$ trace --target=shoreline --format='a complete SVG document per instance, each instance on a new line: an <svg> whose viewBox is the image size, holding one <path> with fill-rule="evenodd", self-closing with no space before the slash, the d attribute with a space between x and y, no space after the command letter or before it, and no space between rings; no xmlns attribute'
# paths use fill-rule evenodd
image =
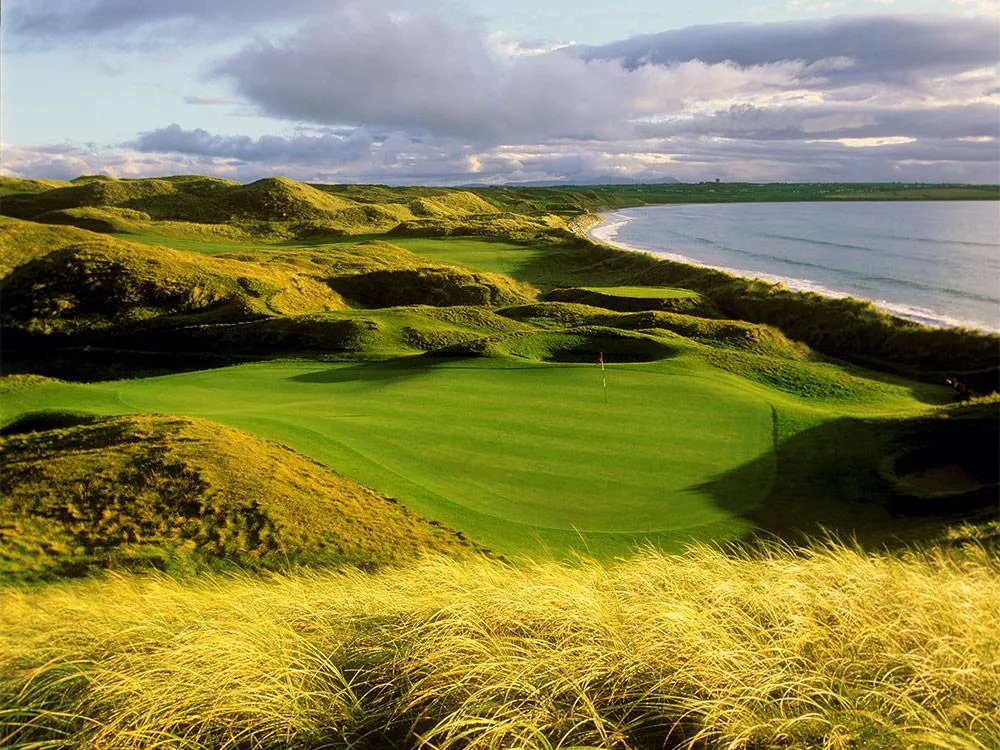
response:
<svg viewBox="0 0 1000 750"><path fill-rule="evenodd" d="M815 281L709 264L665 249L650 249L631 245L615 240L616 228L634 220L629 217L621 217L619 212L636 208L657 208L662 206L641 206L587 215L591 220L577 230L592 241L630 252L644 253L657 259L717 271L740 279L757 280L784 287L796 293L810 293L833 299L851 298L869 302L885 312L903 320L938 329L963 329L988 335L1000 335L1000 326L992 327L979 322L951 319L936 311L906 306L868 298L826 287ZM610 221L616 215L620 216L618 221Z"/></svg>

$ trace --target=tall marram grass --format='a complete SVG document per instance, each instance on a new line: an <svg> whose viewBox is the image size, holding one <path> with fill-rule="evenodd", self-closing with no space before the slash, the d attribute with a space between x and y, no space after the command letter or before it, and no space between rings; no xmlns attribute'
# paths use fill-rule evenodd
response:
<svg viewBox="0 0 1000 750"><path fill-rule="evenodd" d="M0 746L7 748L663 748L917 747L982 749L1000 747L1000 561L980 546L880 556L830 543L797 550L776 546L749 553L725 553L702 546L672 558L649 550L615 565L511 564L429 558L408 568L376 574L327 572L265 578L212 577L183 582L162 578L112 578L0 594Z"/></svg>

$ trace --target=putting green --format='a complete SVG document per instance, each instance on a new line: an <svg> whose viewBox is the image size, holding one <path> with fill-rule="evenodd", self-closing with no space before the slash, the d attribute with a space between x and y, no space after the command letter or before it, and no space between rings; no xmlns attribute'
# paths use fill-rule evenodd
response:
<svg viewBox="0 0 1000 750"><path fill-rule="evenodd" d="M446 360L417 357L378 363L269 362L147 379L84 385L50 384L28 387L5 396L5 421L30 410L76 410L102 413L155 412L206 418L281 442L393 497L424 515L458 529L501 553L536 555L579 547L601 557L627 552L630 547L648 540L672 549L693 539L722 539L740 536L749 526L737 513L758 503L767 493L774 475L772 410L758 390L731 376L680 359L646 364L612 365L607 368L608 400L603 395L601 370L595 365L527 363L491 360ZM754 479L740 486L739 497L720 498L718 478L763 456Z"/></svg>

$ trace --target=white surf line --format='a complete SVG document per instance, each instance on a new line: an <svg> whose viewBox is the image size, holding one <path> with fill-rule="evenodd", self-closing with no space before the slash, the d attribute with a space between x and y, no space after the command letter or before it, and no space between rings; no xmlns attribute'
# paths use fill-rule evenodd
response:
<svg viewBox="0 0 1000 750"><path fill-rule="evenodd" d="M791 291L813 293L832 299L853 298L870 302L891 315L927 326L941 328L961 327L997 334L1000 329L981 322L950 317L934 310L898 303L891 303L885 300L876 300L828 288L819 283L808 280L709 264L670 251L633 246L617 240L618 229L633 220L619 212L598 215L601 221L587 229L586 234L593 241L610 245L627 251L643 253L659 258L697 267L711 269L742 278L783 285Z"/></svg>

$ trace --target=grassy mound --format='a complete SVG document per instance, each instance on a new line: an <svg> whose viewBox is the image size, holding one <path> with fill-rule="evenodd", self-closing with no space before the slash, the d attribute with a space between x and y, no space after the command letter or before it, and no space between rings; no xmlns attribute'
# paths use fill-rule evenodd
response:
<svg viewBox="0 0 1000 750"><path fill-rule="evenodd" d="M458 553L470 550L459 538L412 515L394 501L366 489L285 448L209 422L176 418L136 416L101 419L68 413L30 414L4 428L0 443L5 485L0 505L0 579L35 580L86 573L98 568L185 568L231 564L246 568L281 568L301 563L378 565L398 561L431 550Z"/></svg>
<svg viewBox="0 0 1000 750"><path fill-rule="evenodd" d="M437 263L382 240L330 246L247 249L212 255L121 241L73 230L36 229L26 233L27 256L51 234L70 244L24 263L0 282L5 301L2 319L11 350L37 370L37 360L54 347L86 345L147 352L220 353L265 357L295 353L390 355L427 351L470 342L486 335L524 332L532 327L492 314L489 308L528 301L535 291L500 274L480 273ZM349 306L342 294L355 306L386 309L385 313L328 315ZM432 313L427 306L460 308L454 314ZM36 223L7 220L18 232ZM58 360L39 371L58 372Z"/></svg>
<svg viewBox="0 0 1000 750"><path fill-rule="evenodd" d="M366 311L349 311L278 317L227 324L187 325L183 327L157 330L156 346L159 351L196 352L225 352L236 355L277 356L313 355L355 355L363 357L382 357L429 352L476 341L487 335L520 333L530 328L480 308L459 306L443 308L413 306ZM146 331L140 331L132 335L117 335L115 341L119 347L141 349L145 345ZM454 311L451 315L440 315L441 310Z"/></svg>
<svg viewBox="0 0 1000 750"><path fill-rule="evenodd" d="M7 196L26 193L33 194L57 188L69 186L69 182L59 180L37 179L18 178L4 175L0 175L0 196Z"/></svg>
<svg viewBox="0 0 1000 750"><path fill-rule="evenodd" d="M615 362L649 362L676 356L683 346L672 345L663 339L635 332L599 326L568 327L558 331L533 332L502 336L492 336L449 347L436 353L451 356L513 357L543 362L595 362L602 353Z"/></svg>
<svg viewBox="0 0 1000 750"><path fill-rule="evenodd" d="M96 238L91 241L63 248L19 266L0 281L4 301L3 320L7 327L50 332L94 331L114 325L142 322L162 316L201 315L217 320L238 320L256 316L346 308L339 296L323 283L298 273L294 268L207 257L185 252Z"/></svg>
<svg viewBox="0 0 1000 750"><path fill-rule="evenodd" d="M227 195L228 218L241 217L266 221L284 221L307 220L350 207L352 203L332 196L309 186L279 177L263 179L247 185L233 188Z"/></svg>
<svg viewBox="0 0 1000 750"><path fill-rule="evenodd" d="M712 307L696 292L682 289L649 287L590 287L588 288L561 288L552 290L546 294L545 300L581 304L622 312L633 312L651 310L661 310L713 315Z"/></svg>
<svg viewBox="0 0 1000 750"><path fill-rule="evenodd" d="M417 198L409 202L408 206L414 217L450 217L458 215L479 215L500 213L499 209L476 194L466 191L450 191L444 194Z"/></svg>
<svg viewBox="0 0 1000 750"><path fill-rule="evenodd" d="M177 190L169 180L158 179L125 180L105 179L80 182L36 194L12 196L6 199L2 208L4 214L18 218L31 219L48 212L73 208L114 206L130 208L136 208L159 196L176 194Z"/></svg>
<svg viewBox="0 0 1000 750"><path fill-rule="evenodd" d="M576 303L546 301L534 304L510 307L497 311L502 315L544 328L554 328L570 326L599 325L634 331L653 332L668 331L700 343L720 348L730 348L764 355L796 359L806 357L810 351L803 344L790 341L779 330L769 326L733 320L721 320L655 310L632 313L614 313L602 307Z"/></svg>
<svg viewBox="0 0 1000 750"><path fill-rule="evenodd" d="M45 222L70 224L101 232L141 232L152 227L162 235L184 230L170 223L229 224L255 237L307 239L389 231L402 223L415 222L424 229L444 226L440 233L462 232L461 224L468 220L470 233L488 233L488 226L500 211L494 204L471 192L440 189L409 189L363 188L337 191L336 186L313 186L274 176L245 185L220 179L192 176L149 179L82 178L71 183L46 184L39 182L10 181L9 187L0 186L8 194L0 210L8 216ZM508 217L507 223L526 222L537 230L551 226L551 221ZM136 212L145 218L120 217L106 215L118 211Z"/></svg>
<svg viewBox="0 0 1000 750"><path fill-rule="evenodd" d="M63 744L121 750L180 745L198 748L501 748L601 747L622 750L723 747L986 748L1000 746L1000 677L996 669L1000 583L995 559L973 545L958 551L913 551L902 557L866 554L834 544L798 550L779 548L733 555L701 547L673 557L648 552L609 568L595 564L510 566L484 560L464 562L430 559L400 570L371 575L355 572L252 579L209 578L190 583L122 577L24 592L0 591L0 651L7 656L0 680L0 743L9 748Z"/></svg>
<svg viewBox="0 0 1000 750"><path fill-rule="evenodd" d="M115 233L130 233L140 228L142 223L150 221L149 214L131 209L114 207L97 208L85 207L81 208L72 208L50 211L35 217L34 221L45 224L70 225L93 232L108 234Z"/></svg>
<svg viewBox="0 0 1000 750"><path fill-rule="evenodd" d="M346 298L367 307L387 307L407 305L432 305L436 306L475 305L491 308L521 303L529 300L530 290L508 278L497 274L474 273L458 268L425 267L401 270L380 270L340 277L331 281L331 286Z"/></svg>
<svg viewBox="0 0 1000 750"><path fill-rule="evenodd" d="M545 216L539 217L516 214L489 214L482 216L460 216L453 214L431 218L418 218L401 222L387 233L391 236L416 237L428 237L475 236L505 238L515 240L530 240L542 238L555 228L561 226L562 222L555 217Z"/></svg>
<svg viewBox="0 0 1000 750"><path fill-rule="evenodd" d="M100 208L117 207L145 212L155 219L176 219L198 221L210 217L216 218L227 213L219 210L220 203L224 203L223 197L242 186L234 182L208 177L185 176L153 179L134 179L122 180L110 178L74 180L72 184L32 195L13 196L5 200L1 210L5 215L27 219L32 219L52 211L87 207Z"/></svg>
<svg viewBox="0 0 1000 750"><path fill-rule="evenodd" d="M32 222L0 216L0 279L9 274L14 268L55 250L95 239L92 234L76 228L48 226Z"/></svg>

